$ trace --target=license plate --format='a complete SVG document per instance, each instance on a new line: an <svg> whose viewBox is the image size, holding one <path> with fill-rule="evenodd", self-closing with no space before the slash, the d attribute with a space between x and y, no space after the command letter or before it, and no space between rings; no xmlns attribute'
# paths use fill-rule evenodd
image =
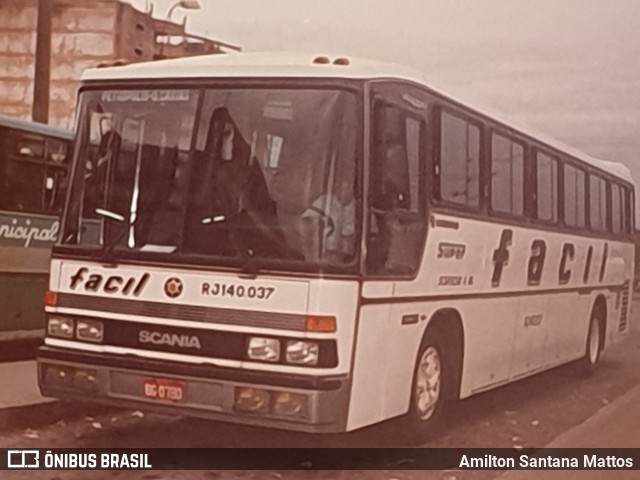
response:
<svg viewBox="0 0 640 480"><path fill-rule="evenodd" d="M151 399L171 401L178 402L183 400L184 384L178 381L152 378L148 378L144 380L144 396Z"/></svg>

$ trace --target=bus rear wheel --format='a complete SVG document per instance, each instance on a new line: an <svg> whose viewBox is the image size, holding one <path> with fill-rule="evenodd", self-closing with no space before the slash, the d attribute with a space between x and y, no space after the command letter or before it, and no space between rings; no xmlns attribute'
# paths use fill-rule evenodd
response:
<svg viewBox="0 0 640 480"><path fill-rule="evenodd" d="M408 436L407 440L413 444L423 442L442 431L446 404L446 392L450 391L449 384L451 379L450 370L450 363L447 359L444 348L445 343L442 335L437 330L426 334L418 353L414 371L409 412L403 418L403 436Z"/></svg>
<svg viewBox="0 0 640 480"><path fill-rule="evenodd" d="M601 317L601 313L597 310L593 312L590 322L585 350L585 354L580 363L581 373L585 376L590 376L596 369L600 360L602 350L602 346L604 342L603 333L603 328L604 321Z"/></svg>

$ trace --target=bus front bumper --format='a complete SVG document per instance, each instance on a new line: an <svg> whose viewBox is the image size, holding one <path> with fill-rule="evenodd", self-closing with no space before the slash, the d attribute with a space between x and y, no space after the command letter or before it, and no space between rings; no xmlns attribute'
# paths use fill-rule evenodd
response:
<svg viewBox="0 0 640 480"><path fill-rule="evenodd" d="M38 383L43 396L73 400L88 401L129 408L257 426L307 432L334 433L345 431L349 400L350 382L347 376L318 377L242 370L147 359L132 356L116 357L109 355L73 351L45 346L38 349Z"/></svg>

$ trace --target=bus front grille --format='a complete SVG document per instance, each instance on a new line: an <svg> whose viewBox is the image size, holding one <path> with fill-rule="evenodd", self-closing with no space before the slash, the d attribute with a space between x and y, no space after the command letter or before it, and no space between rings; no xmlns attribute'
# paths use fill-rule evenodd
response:
<svg viewBox="0 0 640 480"><path fill-rule="evenodd" d="M305 315L254 311L192 305L112 298L64 293L59 293L57 306L61 308L69 308L81 310L150 317L211 323L299 331L305 331Z"/></svg>

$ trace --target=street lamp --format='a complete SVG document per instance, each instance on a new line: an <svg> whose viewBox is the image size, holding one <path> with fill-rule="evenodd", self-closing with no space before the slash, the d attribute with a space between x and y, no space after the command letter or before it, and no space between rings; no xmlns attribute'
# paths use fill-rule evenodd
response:
<svg viewBox="0 0 640 480"><path fill-rule="evenodd" d="M173 12L176 8L181 8L187 10L200 10L201 8L200 4L199 4L198 0L180 0L173 4L169 11L168 10L167 18L170 19Z"/></svg>

